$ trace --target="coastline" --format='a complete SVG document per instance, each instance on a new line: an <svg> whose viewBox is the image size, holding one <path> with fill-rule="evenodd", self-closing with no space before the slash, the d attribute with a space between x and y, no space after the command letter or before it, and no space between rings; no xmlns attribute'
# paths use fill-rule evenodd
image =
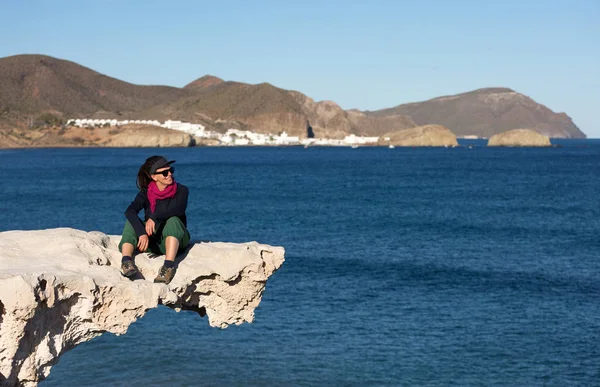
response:
<svg viewBox="0 0 600 387"><path fill-rule="evenodd" d="M171 148L175 149L180 148L234 148L238 149L249 148L348 148L352 149L361 148L386 148L390 149L399 148L487 148L487 140L482 139L472 140L458 139L459 145L449 147L441 146L397 146L391 147L387 145L372 144L366 144L357 146L345 145L315 145L305 146L300 144L288 145L233 145L229 144L207 145L179 146L174 146L166 147L158 145L150 146L118 146L84 145L61 144L45 145L41 144L37 145L17 146L8 147L0 145L0 151L14 150L53 149L134 149ZM555 148L567 145L575 147L587 147L596 142L600 145L600 138L572 139L574 138L551 138L551 146L548 148ZM518 148L537 148L524 146Z"/></svg>

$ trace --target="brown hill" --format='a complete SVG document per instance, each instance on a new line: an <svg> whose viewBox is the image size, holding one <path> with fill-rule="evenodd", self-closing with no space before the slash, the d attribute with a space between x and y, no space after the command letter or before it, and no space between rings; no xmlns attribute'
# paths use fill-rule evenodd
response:
<svg viewBox="0 0 600 387"><path fill-rule="evenodd" d="M72 62L41 55L18 55L0 59L0 112L7 118L19 119L26 115L36 115L45 112L52 112L57 115L80 116L88 117L98 112L107 112L114 116L133 111L138 111L154 105L177 99L190 94L187 90L164 86L138 86L109 77Z"/></svg>
<svg viewBox="0 0 600 387"><path fill-rule="evenodd" d="M220 84L224 82L223 80L217 77L209 75L206 75L184 86L184 89L201 89L211 87Z"/></svg>
<svg viewBox="0 0 600 387"><path fill-rule="evenodd" d="M164 120L177 119L203 124L209 129L223 131L232 127L272 133L286 131L291 135L306 137L306 124L309 120L316 137L340 138L348 134L377 136L387 132L428 124L442 124L458 135L476 135L485 137L514 128L532 128L552 137L586 137L565 113L557 114L527 97L508 89L483 89L453 96L443 97L419 103L408 104L374 112L346 111L332 101L317 102L300 92L281 89L267 83L253 85L236 82L226 82L216 77L207 75L181 88L162 86L138 86L112 78L72 62L41 55L19 55L0 59L0 129L4 125L10 128L27 126L28 121L49 113L64 118L78 117ZM50 125L60 125L49 117Z"/></svg>
<svg viewBox="0 0 600 387"><path fill-rule="evenodd" d="M410 116L418 125L439 124L448 128L458 136L473 135L487 138L497 133L519 128L532 128L549 137L570 138L585 138L585 134L581 131L565 113L556 113L526 96L506 88L486 88L455 95L436 98L423 102L404 104L391 108L366 113L372 116L381 117L398 114Z"/></svg>
<svg viewBox="0 0 600 387"><path fill-rule="evenodd" d="M416 126L410 118L401 116L380 118L376 117L367 117L364 113L353 111L346 111L333 102L329 101L316 102L302 93L281 89L267 83L253 85L236 82L223 82L211 86L197 89L195 94L166 104L159 105L138 114L147 117L168 117L204 123L217 130L232 127L252 130L263 133L276 133L284 131L293 136L306 137L306 122L309 121L317 137L340 138L351 133L369 135L376 135L388 131ZM216 124L211 126L210 121Z"/></svg>
<svg viewBox="0 0 600 387"><path fill-rule="evenodd" d="M178 99L167 103L161 104L137 113L136 116L143 117L151 117L161 120L169 118L201 123L207 125L210 129L223 130L232 127L246 129L255 128L258 124L265 125L265 131L278 132L288 129L290 121L292 121L302 113L291 97L285 91L268 84L252 85L235 82L224 82L210 87L196 88L191 96Z"/></svg>
<svg viewBox="0 0 600 387"><path fill-rule="evenodd" d="M232 127L275 133L286 131L291 135L306 136L306 122L310 120L317 137L342 137L350 133L361 134L375 134L415 125L406 117L383 118L370 117L358 112L346 112L333 102L316 102L301 93L288 91L266 83L253 85L236 82L225 82L219 78L207 75L181 88L161 86L138 86L112 78L72 62L41 55L19 55L0 59L0 121L12 128L23 127L48 113L63 119L81 117L94 118L149 119L178 119L202 124L210 129L222 131ZM50 125L57 125L61 122L53 121Z"/></svg>

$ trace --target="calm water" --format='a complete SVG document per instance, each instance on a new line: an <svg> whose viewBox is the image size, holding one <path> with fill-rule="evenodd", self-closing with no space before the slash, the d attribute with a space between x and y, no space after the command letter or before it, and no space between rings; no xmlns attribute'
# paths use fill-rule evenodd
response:
<svg viewBox="0 0 600 387"><path fill-rule="evenodd" d="M134 174L147 156L158 153L177 160L177 179L191 188L188 216L190 229L196 239L241 242L254 240L287 248L286 263L269 281L254 323L222 330L208 327L206 320L190 312L177 313L162 306L132 325L125 336L104 335L65 354L42 386L172 385L193 386L537 386L600 385L600 141L561 141L563 147L544 149L490 149L479 146L453 149L319 148L74 149L0 151L3 173L0 230L69 227L119 234L124 221L123 212L136 193Z"/></svg>

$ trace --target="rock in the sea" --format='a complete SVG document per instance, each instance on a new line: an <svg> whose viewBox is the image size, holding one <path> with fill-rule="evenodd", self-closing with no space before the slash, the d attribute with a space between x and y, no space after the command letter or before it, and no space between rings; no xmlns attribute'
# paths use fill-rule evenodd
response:
<svg viewBox="0 0 600 387"><path fill-rule="evenodd" d="M425 125L407 129L390 132L382 135L379 139L378 145L389 145L415 147L429 147L456 146L458 145L455 134L453 133L447 128L440 125Z"/></svg>
<svg viewBox="0 0 600 387"><path fill-rule="evenodd" d="M141 126L133 125L130 127L126 126L113 135L99 141L99 145L109 147L188 147L193 146L197 143L191 134L180 131L167 129L153 126Z"/></svg>
<svg viewBox="0 0 600 387"><path fill-rule="evenodd" d="M141 317L150 309L162 304L177 310L183 309L196 311L202 316L206 315L211 326L224 328L230 325L253 321L255 309L260 302L267 280L284 262L284 248L260 244L253 242L239 244L229 243L195 243L177 258L178 266L175 277L169 285L154 284L153 280L164 260L163 256L152 258L146 254L136 255L135 261L144 278L132 281L120 275L120 255L116 246L120 237L65 228L34 231L9 231L0 233L0 385L33 387L48 376L51 368L66 351L105 332L124 334L132 322Z"/></svg>
<svg viewBox="0 0 600 387"><path fill-rule="evenodd" d="M552 145L548 136L543 135L536 131L531 129L514 129L494 135L488 141L488 146L524 147L548 147Z"/></svg>

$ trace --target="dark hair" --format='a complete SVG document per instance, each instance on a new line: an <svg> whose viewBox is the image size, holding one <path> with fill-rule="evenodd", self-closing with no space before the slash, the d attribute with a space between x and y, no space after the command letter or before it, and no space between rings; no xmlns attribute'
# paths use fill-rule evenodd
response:
<svg viewBox="0 0 600 387"><path fill-rule="evenodd" d="M138 188L141 190L147 190L149 184L153 181L149 173L151 165L163 156L154 155L146 159L145 163L141 166L138 172L137 179L136 183Z"/></svg>

